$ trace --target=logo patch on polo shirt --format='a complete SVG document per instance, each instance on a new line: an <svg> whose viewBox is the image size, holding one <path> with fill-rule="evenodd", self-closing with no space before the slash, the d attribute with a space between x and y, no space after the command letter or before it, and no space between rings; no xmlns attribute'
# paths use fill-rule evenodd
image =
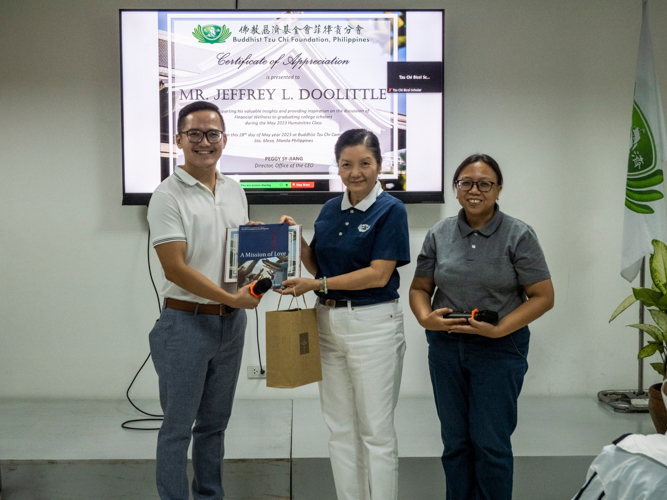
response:
<svg viewBox="0 0 667 500"><path fill-rule="evenodd" d="M359 232L365 232L369 230L370 229L370 225L366 224L360 224L358 227Z"/></svg>

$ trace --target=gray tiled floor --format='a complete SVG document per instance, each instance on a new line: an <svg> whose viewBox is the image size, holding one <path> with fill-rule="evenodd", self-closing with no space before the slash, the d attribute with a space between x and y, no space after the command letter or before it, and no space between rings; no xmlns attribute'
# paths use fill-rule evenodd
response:
<svg viewBox="0 0 667 500"><path fill-rule="evenodd" d="M120 428L124 420L141 417L126 401L106 400L0 400L0 460L154 460L157 431L131 431ZM291 443L292 400L236 400L226 437L226 459L289 459ZM153 413L159 413L160 409L155 401L140 402L139 407Z"/></svg>
<svg viewBox="0 0 667 500"><path fill-rule="evenodd" d="M628 415L615 413L599 404L594 397L573 397L555 398L525 397L519 401L519 423L513 438L515 457L514 500L559 500L572 498L583 483L589 464L605 445L626 432L651 433L656 432L647 414ZM442 500L445 496L444 477L439 459L442 449L439 431L440 427L433 400L404 398L399 401L395 416L399 445L399 500ZM293 500L335 500L333 479L327 457L328 432L323 421L318 400L294 400L293 469Z"/></svg>
<svg viewBox="0 0 667 500"><path fill-rule="evenodd" d="M630 432L647 434L656 432L648 414L625 414L615 413L600 404L592 397L524 397L519 400L519 422L513 438L514 456L548 457L553 456L596 456L604 446L623 434ZM406 398L399 400L395 417L400 457L439 457L442 452L439 430L440 426L433 400L428 398L420 399ZM328 432L322 419L318 400L294 400L294 431L292 456L296 458L328 457L327 446Z"/></svg>
<svg viewBox="0 0 667 500"><path fill-rule="evenodd" d="M96 498L113 500L156 499L153 483L156 432L123 431L120 425L124 420L141 417L126 401L36 400L0 400L0 460L3 466L6 500L89 500L93 490ZM322 419L318 399L285 400L237 400L226 437L225 486L229 500L246 500L260 498L289 498L325 500L335 498L327 447L328 432ZM537 490L542 500L570 498L582 483L588 463L602 448L624 432L654 433L648 414L619 415L602 406L592 397L538 398L520 398L519 424L513 440L516 459L514 500L534 500ZM402 398L395 413L401 461L400 499L434 500L444 498L444 480L438 458L442 449L439 433L439 424L432 398ZM144 401L139 405L150 412L159 413L157 401Z"/></svg>
<svg viewBox="0 0 667 500"><path fill-rule="evenodd" d="M126 401L92 400L0 400L0 459L5 460L150 460L154 458L156 432L128 431L120 428L121 421L140 417ZM655 432L648 414L619 414L608 410L591 397L568 397L556 398L526 397L520 399L519 424L513 439L515 456L596 456L602 447L623 433L630 432L649 434ZM318 399L298 399L294 400L237 400L226 436L226 459L261 459L290 458L327 457L328 432L322 419ZM396 424L400 445L400 455L404 457L438 457L441 452L438 421L432 399L403 398L399 402L396 412ZM152 412L160 412L156 402L141 402L141 407Z"/></svg>
<svg viewBox="0 0 667 500"><path fill-rule="evenodd" d="M0 400L0 455L5 500L158 500L154 484L156 431L129 431L119 427L124 420L140 417L126 401L32 400ZM225 484L226 500L252 500L260 498L288 499L290 492L290 465L292 400L271 400L255 401L237 400L226 437ZM152 413L161 412L156 401L140 402L139 406ZM146 426L160 424L153 421Z"/></svg>

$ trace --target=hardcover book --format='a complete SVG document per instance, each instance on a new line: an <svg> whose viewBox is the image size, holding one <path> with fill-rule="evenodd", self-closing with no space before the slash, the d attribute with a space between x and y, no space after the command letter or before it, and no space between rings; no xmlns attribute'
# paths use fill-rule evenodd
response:
<svg viewBox="0 0 667 500"><path fill-rule="evenodd" d="M279 288L286 279L300 276L300 255L301 227L276 224L253 225L247 225L228 229L225 256L225 266L224 283L236 282L239 288L260 279L267 277L273 281L273 288Z"/></svg>

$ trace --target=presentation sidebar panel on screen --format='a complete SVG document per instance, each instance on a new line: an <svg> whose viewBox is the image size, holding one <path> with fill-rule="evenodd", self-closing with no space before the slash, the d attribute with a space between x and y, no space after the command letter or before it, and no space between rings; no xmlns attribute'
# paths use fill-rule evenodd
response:
<svg viewBox="0 0 667 500"><path fill-rule="evenodd" d="M154 188L184 160L174 141L178 111L191 102L204 100L218 105L225 119L228 142L219 164L219 170L241 182L251 203L322 203L345 189L338 176L333 150L338 134L353 127L372 130L380 140L383 157L380 179L385 189L407 202L443 202L443 67L444 11L339 11L286 13L261 11L121 11L123 95L124 204L147 203ZM440 81L408 94L388 88L388 65L422 62L441 75ZM148 132L142 141L138 139L141 130Z"/></svg>
<svg viewBox="0 0 667 500"><path fill-rule="evenodd" d="M438 116L442 119L424 119L434 109L443 109L443 91L430 93L406 93L406 114L410 121L410 132L406 138L406 150L410 152L411 174L407 180L407 188L412 191L427 191L433 179L433 165L440 165L442 175L443 158L442 154L444 118L442 113ZM444 66L444 33L442 24L444 20L441 16L434 16L432 12L407 12L406 35L410 42L406 48L406 61L437 62ZM441 73L442 84L444 87L444 73ZM443 182L441 177L440 184L441 188Z"/></svg>

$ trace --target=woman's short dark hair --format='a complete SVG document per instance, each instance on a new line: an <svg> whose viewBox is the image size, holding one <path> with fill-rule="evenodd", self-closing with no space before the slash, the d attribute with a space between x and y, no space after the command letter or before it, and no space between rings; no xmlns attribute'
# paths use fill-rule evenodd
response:
<svg viewBox="0 0 667 500"><path fill-rule="evenodd" d="M220 118L222 126L222 132L225 132L225 123L219 108L215 104L204 101L196 101L185 106L181 109L178 116L177 127L178 133L181 133L186 117L190 114L200 111L212 111L218 114Z"/></svg>
<svg viewBox="0 0 667 500"><path fill-rule="evenodd" d="M334 150L336 161L338 163L342 150L351 146L364 145L370 150L377 163L379 169L382 164L382 158L379 141L376 135L371 131L364 129L351 129L342 133L336 142Z"/></svg>
<svg viewBox="0 0 667 500"><path fill-rule="evenodd" d="M456 182L464 168L471 164L478 162L482 162L490 166L497 176L497 181L498 185L503 185L503 178L501 170L495 159L485 154L474 154L463 160L463 161L455 171L452 184L453 188L456 189Z"/></svg>

